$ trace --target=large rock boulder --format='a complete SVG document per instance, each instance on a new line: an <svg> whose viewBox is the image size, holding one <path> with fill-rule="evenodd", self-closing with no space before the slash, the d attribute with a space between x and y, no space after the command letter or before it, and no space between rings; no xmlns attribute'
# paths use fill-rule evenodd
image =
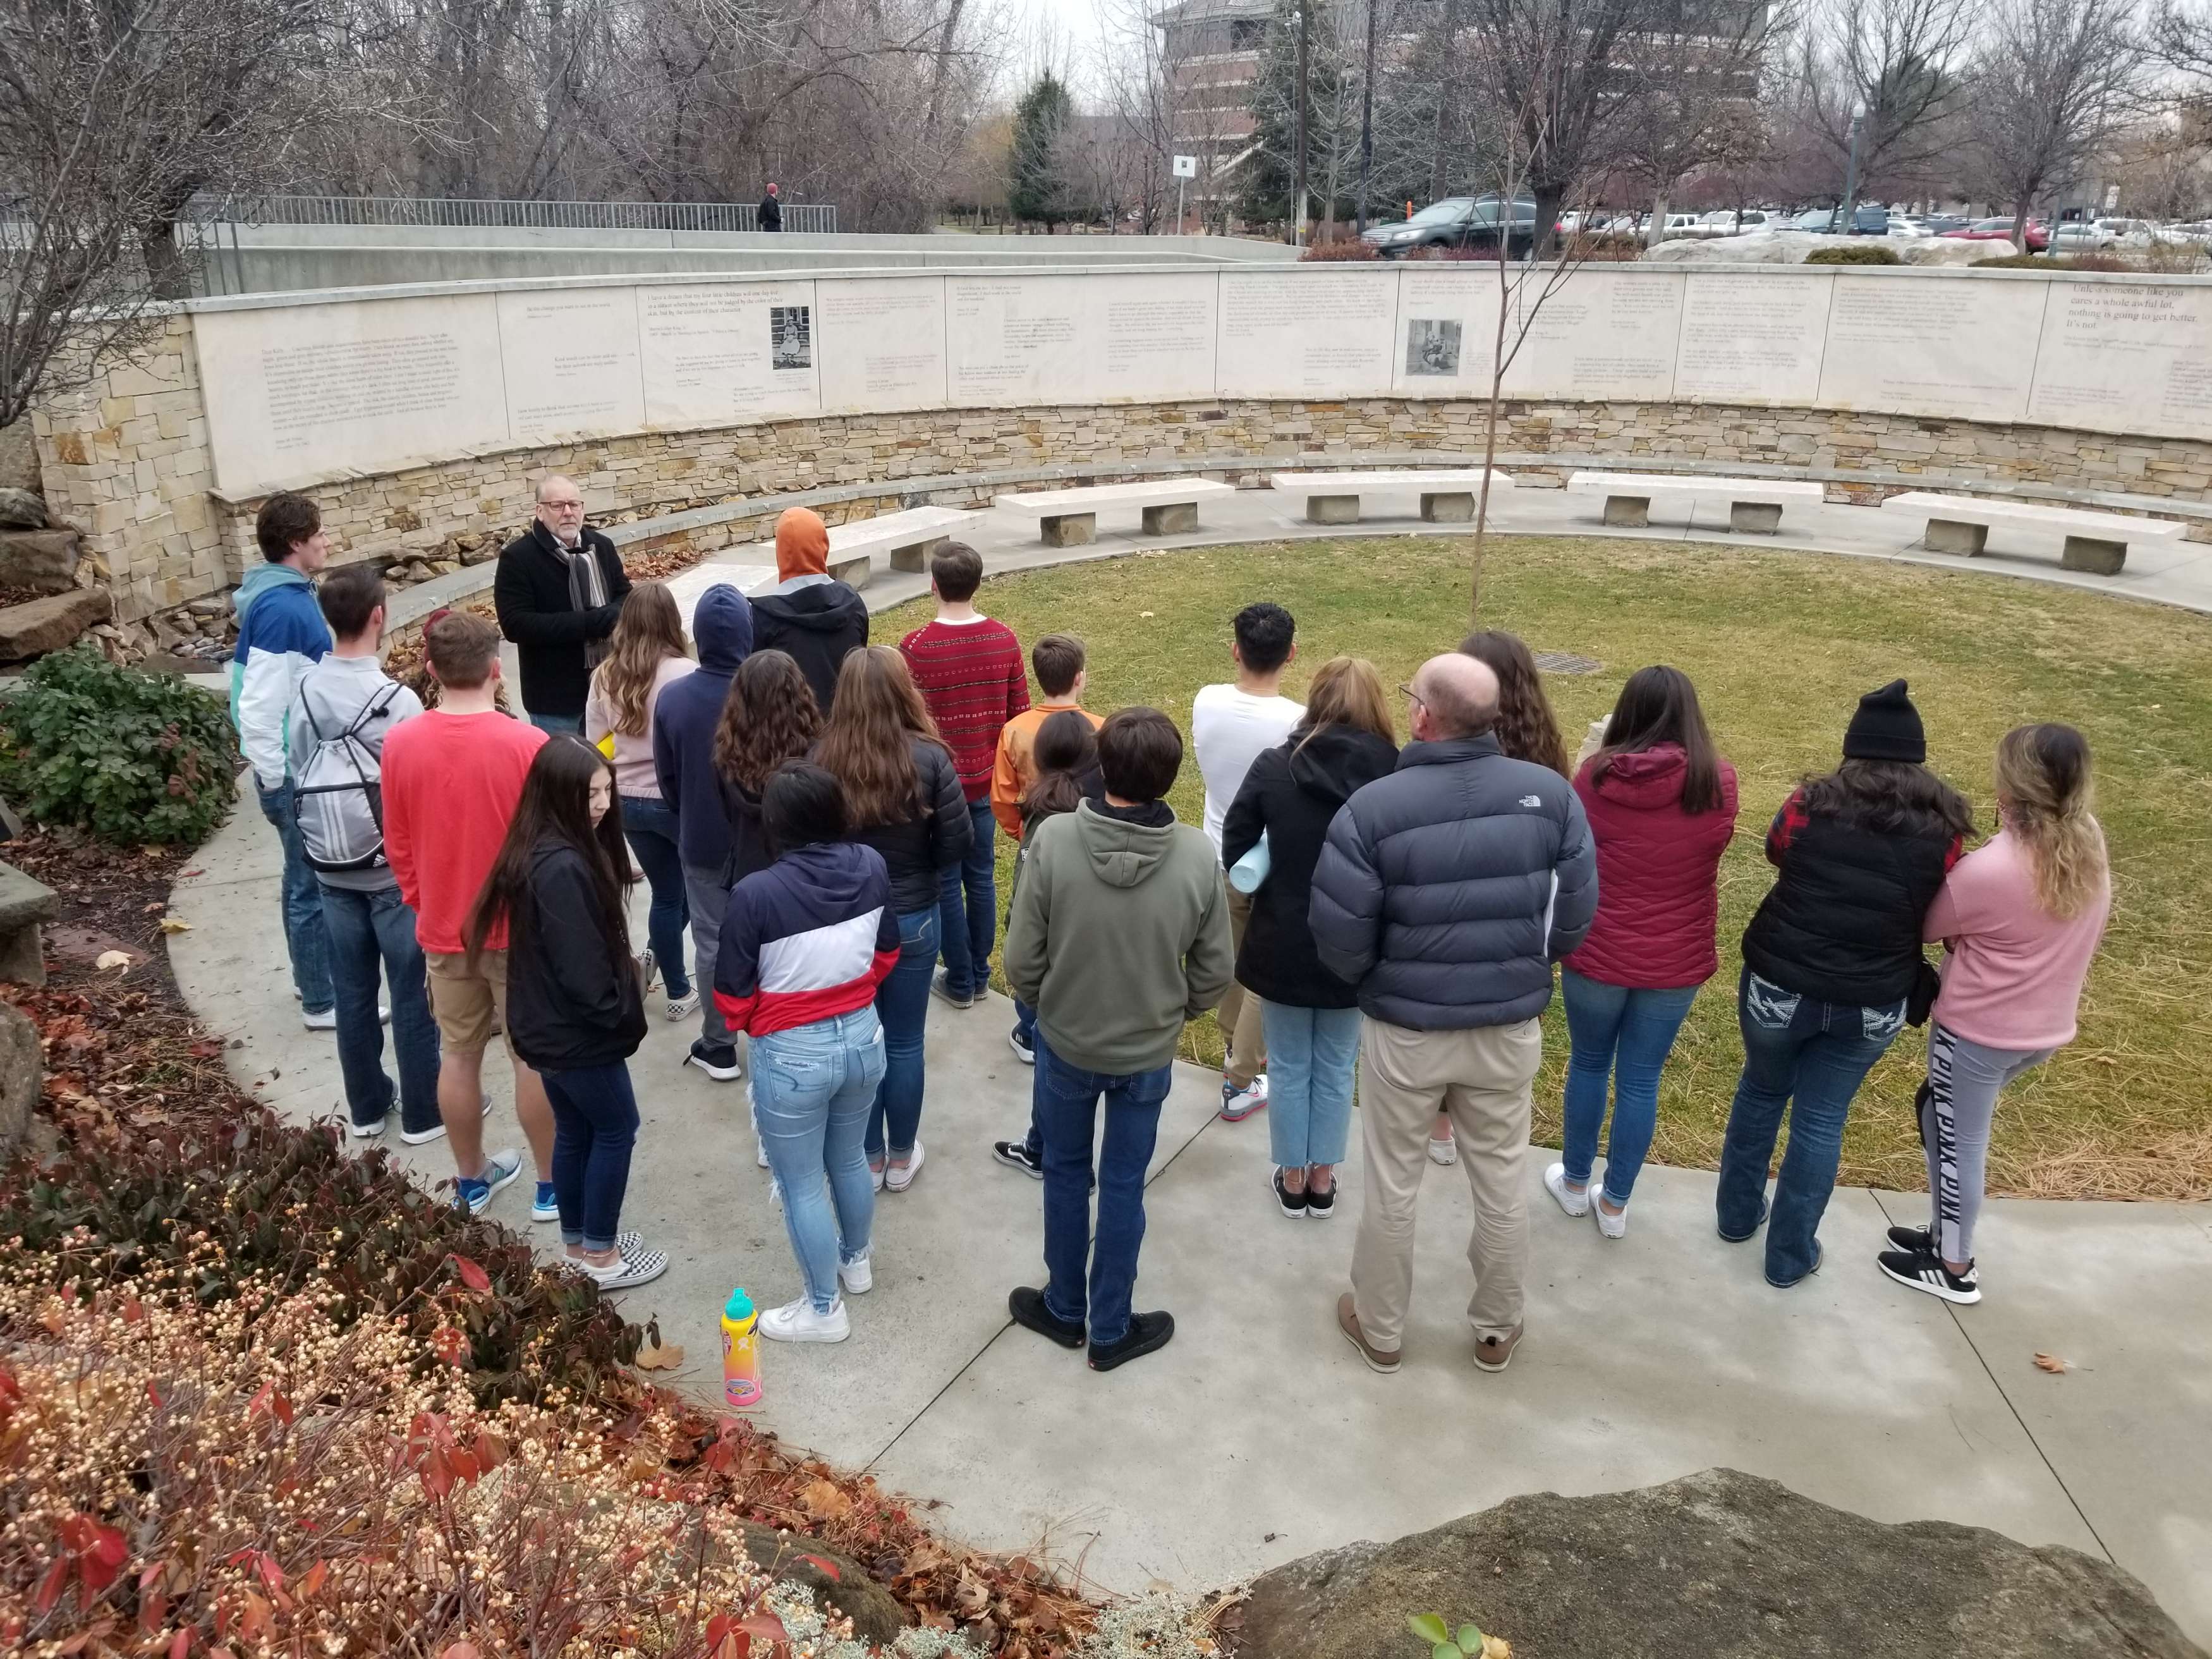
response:
<svg viewBox="0 0 2212 1659"><path fill-rule="evenodd" d="M1236 1659L1369 1659L1419 1652L1404 1624L1409 1615L1433 1612L1455 1626L1470 1621L1510 1643L1516 1659L2205 1659L2137 1582L2110 1564L2063 1547L2027 1547L1993 1532L1932 1521L1887 1526L1803 1498L1775 1482L1715 1468L1644 1491L1573 1498L1547 1493L1520 1497L1434 1530L1383 1545L1363 1543L1297 1560L1257 1580L1243 1613Z"/></svg>
<svg viewBox="0 0 2212 1659"><path fill-rule="evenodd" d="M42 479L31 422L26 417L0 428L0 489L15 489L35 494L42 492Z"/></svg>
<svg viewBox="0 0 2212 1659"><path fill-rule="evenodd" d="M43 497L27 489L0 486L0 529L21 529L39 530L47 527L49 521Z"/></svg>
<svg viewBox="0 0 2212 1659"><path fill-rule="evenodd" d="M59 593L73 589L80 556L79 538L76 532L67 529L0 531L0 587L27 589L40 593Z"/></svg>
<svg viewBox="0 0 2212 1659"><path fill-rule="evenodd" d="M1656 264L1802 264L1808 254L1818 248L1880 246L1887 250L1907 265L1964 265L2009 251L1997 244L1936 237L1893 238L1817 234L1793 231L1753 233L1711 240L1674 240L1644 250L1641 259Z"/></svg>
<svg viewBox="0 0 2212 1659"><path fill-rule="evenodd" d="M27 1017L12 1005L0 1001L0 1158L13 1152L27 1136L42 1084L41 1043L36 1027Z"/></svg>
<svg viewBox="0 0 2212 1659"><path fill-rule="evenodd" d="M0 661L16 661L64 648L76 641L88 628L107 620L112 612L112 598L105 588L75 589L0 610Z"/></svg>

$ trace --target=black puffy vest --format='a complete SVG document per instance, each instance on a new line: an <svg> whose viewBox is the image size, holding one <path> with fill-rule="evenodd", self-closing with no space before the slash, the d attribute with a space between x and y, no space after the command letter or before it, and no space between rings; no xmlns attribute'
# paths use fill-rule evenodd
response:
<svg viewBox="0 0 2212 1659"><path fill-rule="evenodd" d="M1924 836L1883 832L1826 815L1813 817L1796 830L1778 859L1778 877L1742 938L1743 959L1753 972L1787 990L1844 1006L1881 1006L1904 1000L1913 986L1922 954L1921 930L1925 913L1944 883L1954 838L1945 830Z"/></svg>

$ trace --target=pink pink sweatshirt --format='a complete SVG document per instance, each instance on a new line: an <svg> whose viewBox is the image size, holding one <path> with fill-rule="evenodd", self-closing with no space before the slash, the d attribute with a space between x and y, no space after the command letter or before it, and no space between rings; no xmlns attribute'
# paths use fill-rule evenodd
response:
<svg viewBox="0 0 2212 1659"><path fill-rule="evenodd" d="M2027 854L2008 830L2003 830L1956 864L1923 920L1923 939L1944 940L1948 952L1933 1017L1960 1037L1990 1048L2022 1052L2060 1047L2075 1036L2079 997L2109 914L2109 882L2076 916L2061 921L2037 904Z"/></svg>

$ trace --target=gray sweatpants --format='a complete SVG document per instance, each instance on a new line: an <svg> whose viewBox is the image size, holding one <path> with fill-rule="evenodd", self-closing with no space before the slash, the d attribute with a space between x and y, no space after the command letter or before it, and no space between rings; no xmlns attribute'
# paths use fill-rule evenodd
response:
<svg viewBox="0 0 2212 1659"><path fill-rule="evenodd" d="M683 868L695 951L695 982L700 992L702 1040L711 1047L730 1047L734 1039L714 1000L714 990L720 932L730 896L720 882L720 872L686 865Z"/></svg>
<svg viewBox="0 0 2212 1659"><path fill-rule="evenodd" d="M1932 1205L1931 1228L1939 1253L1948 1261L1972 1262L1974 1230L1983 1202L1986 1162L1995 1104L2005 1085L2048 1060L2056 1048L2021 1051L1994 1048L1960 1037L1937 1021L1929 1026L1928 1087L1922 1102L1920 1128L1927 1159Z"/></svg>

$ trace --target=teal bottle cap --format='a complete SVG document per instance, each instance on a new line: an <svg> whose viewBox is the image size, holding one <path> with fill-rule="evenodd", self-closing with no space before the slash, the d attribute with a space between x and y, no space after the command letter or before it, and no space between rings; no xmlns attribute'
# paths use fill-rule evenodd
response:
<svg viewBox="0 0 2212 1659"><path fill-rule="evenodd" d="M753 1316L756 1310L747 1291L741 1287L732 1290L725 1308L725 1317L735 1322L742 1322Z"/></svg>

